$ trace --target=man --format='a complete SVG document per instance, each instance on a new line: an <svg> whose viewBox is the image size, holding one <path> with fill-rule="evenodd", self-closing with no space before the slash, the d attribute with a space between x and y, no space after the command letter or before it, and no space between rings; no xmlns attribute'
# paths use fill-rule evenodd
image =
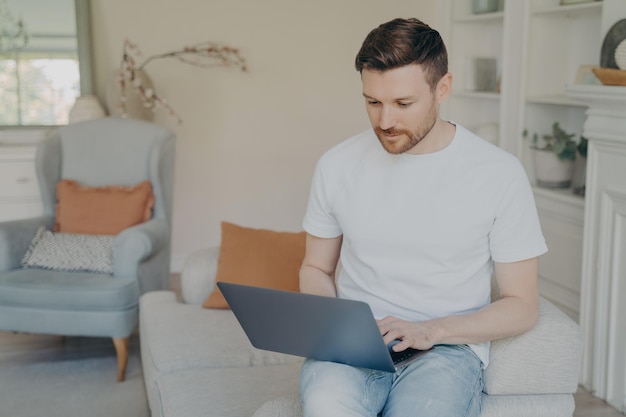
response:
<svg viewBox="0 0 626 417"><path fill-rule="evenodd" d="M386 344L399 340L392 350L433 349L395 374L308 359L302 367L300 390L305 417L351 416L442 417L479 416L482 387L482 369L488 365L490 340L512 336L530 330L538 316L537 257L547 250L542 236L532 192L523 168L515 157L480 139L461 126L439 118L439 108L450 94L453 79L447 68L447 52L438 32L416 19L395 19L374 29L365 40L356 58L356 68L361 74L365 104L372 128L335 146L320 159L315 172L304 227L307 232L306 253L300 273L301 292L366 301L371 306ZM495 274L501 298L490 303L491 275ZM334 276L340 256L342 266L335 281Z"/></svg>

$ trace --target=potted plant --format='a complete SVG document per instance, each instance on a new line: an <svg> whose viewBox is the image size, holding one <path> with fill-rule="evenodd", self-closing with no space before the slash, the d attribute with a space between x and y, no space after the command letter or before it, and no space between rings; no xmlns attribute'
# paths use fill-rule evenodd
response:
<svg viewBox="0 0 626 417"><path fill-rule="evenodd" d="M530 147L533 151L534 167L535 175L538 185L550 188L569 188L571 184L574 168L574 162L576 158L577 142L574 140L575 134L569 134L560 127L558 122L555 122L552 127L552 133L540 136L535 133L532 138ZM528 132L526 129L523 134L524 138L528 136Z"/></svg>

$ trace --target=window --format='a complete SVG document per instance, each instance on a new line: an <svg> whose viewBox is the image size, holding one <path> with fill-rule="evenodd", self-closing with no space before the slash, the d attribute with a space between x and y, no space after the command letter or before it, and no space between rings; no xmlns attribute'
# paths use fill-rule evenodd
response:
<svg viewBox="0 0 626 417"><path fill-rule="evenodd" d="M18 56L13 59L0 59L0 125L56 125L67 124L69 111L80 91L78 58L43 56L30 56L22 57Z"/></svg>
<svg viewBox="0 0 626 417"><path fill-rule="evenodd" d="M69 112L77 97L81 95L81 77L88 67L87 61L79 67L78 29L77 14L83 23L87 22L88 12L88 0L0 0L0 126L47 126L67 124ZM88 25L82 24L82 33L88 33ZM83 47L88 44L88 35Z"/></svg>

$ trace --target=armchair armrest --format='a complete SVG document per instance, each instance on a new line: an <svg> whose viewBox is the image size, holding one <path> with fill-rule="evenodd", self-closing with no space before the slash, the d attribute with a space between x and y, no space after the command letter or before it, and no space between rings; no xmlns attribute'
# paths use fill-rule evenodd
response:
<svg viewBox="0 0 626 417"><path fill-rule="evenodd" d="M169 226L165 220L157 219L153 219L144 223L126 229L116 236L113 246L113 266L114 276L130 276L134 277L138 276L138 272L139 264L167 246L169 238Z"/></svg>
<svg viewBox="0 0 626 417"><path fill-rule="evenodd" d="M53 221L52 217L39 217L3 222L0 223L0 273L14 269L19 268L21 264L21 260L26 252L37 230L41 226L51 227Z"/></svg>
<svg viewBox="0 0 626 417"><path fill-rule="evenodd" d="M549 301L541 296L538 322L530 331L518 336L492 342L490 363L484 372L484 392L491 395L528 394L570 394L576 391L578 384L578 375L582 353L582 338L578 325Z"/></svg>
<svg viewBox="0 0 626 417"><path fill-rule="evenodd" d="M184 303L191 304L202 304L214 288L220 248L214 247L212 248L198 250L193 253L186 259L181 276L181 292Z"/></svg>

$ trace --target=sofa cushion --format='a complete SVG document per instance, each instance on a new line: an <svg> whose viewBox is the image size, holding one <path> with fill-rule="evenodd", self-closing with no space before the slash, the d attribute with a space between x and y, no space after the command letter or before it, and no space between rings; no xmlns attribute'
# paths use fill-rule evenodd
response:
<svg viewBox="0 0 626 417"><path fill-rule="evenodd" d="M269 399L297 393L300 368L299 364L282 365L248 368L231 368L193 369L164 376L158 380L157 386L159 397L160 413L152 409L153 415L184 417L210 416L219 417L233 417L252 416L255 411Z"/></svg>
<svg viewBox="0 0 626 417"><path fill-rule="evenodd" d="M306 233L278 232L269 230L248 228L239 226L226 222L222 222L222 233L216 281L258 286L291 291L299 291L299 271L304 257ZM228 304L216 286L203 304L204 308L228 308Z"/></svg>
<svg viewBox="0 0 626 417"><path fill-rule="evenodd" d="M577 388L582 346L579 326L555 306L543 298L540 298L539 320L533 329L519 336L495 341L491 343L490 364L484 371L484 392L491 395L524 394L570 394L575 392Z"/></svg>
<svg viewBox="0 0 626 417"><path fill-rule="evenodd" d="M169 373L191 368L234 367L246 367L301 362L303 359L293 356L256 349L250 343L231 310L204 309L199 305L189 305L178 303L172 292L151 292L143 295L140 302L141 329L141 337L155 374ZM163 297L170 293L172 297Z"/></svg>
<svg viewBox="0 0 626 417"><path fill-rule="evenodd" d="M547 395L543 394L527 395L482 395L482 411L479 417L501 417L505 416L526 417L572 417L575 406L574 398L572 394L559 394Z"/></svg>
<svg viewBox="0 0 626 417"><path fill-rule="evenodd" d="M179 303L174 293L169 291L154 291L143 295L140 300L140 324L141 354L145 385L153 417L170 416L179 415L176 411L161 415L161 397L166 394L164 385L159 383L165 378L192 370L202 371L226 367L248 369L254 367L266 365L270 366L286 364L293 364L299 368L303 358L276 353L258 350L252 346L230 310L203 309L200 304L190 305ZM215 409L208 408L195 415L222 415L206 411Z"/></svg>
<svg viewBox="0 0 626 417"><path fill-rule="evenodd" d="M516 417L571 417L575 406L573 395L568 394L550 395L502 395L494 396L482 394L482 409L480 417L500 417L509 415L513 412ZM253 417L302 417L302 409L298 392L268 400L254 413Z"/></svg>
<svg viewBox="0 0 626 417"><path fill-rule="evenodd" d="M87 311L91 310L98 311L129 309L137 305L139 296L139 286L136 278L126 278L112 277L111 275L86 272L64 272L30 268L14 270L0 274L0 305L20 307L34 307L42 309L54 309Z"/></svg>
<svg viewBox="0 0 626 417"><path fill-rule="evenodd" d="M113 244L114 236L61 233L54 233L41 226L38 230L21 262L23 267L36 267L60 271L83 271L113 274Z"/></svg>
<svg viewBox="0 0 626 417"><path fill-rule="evenodd" d="M57 199L55 231L69 233L115 235L129 227L149 220L152 216L152 208L154 204L154 198L150 181L146 180L134 186L119 186L89 187L81 185L76 181L68 179L63 179L57 183Z"/></svg>

